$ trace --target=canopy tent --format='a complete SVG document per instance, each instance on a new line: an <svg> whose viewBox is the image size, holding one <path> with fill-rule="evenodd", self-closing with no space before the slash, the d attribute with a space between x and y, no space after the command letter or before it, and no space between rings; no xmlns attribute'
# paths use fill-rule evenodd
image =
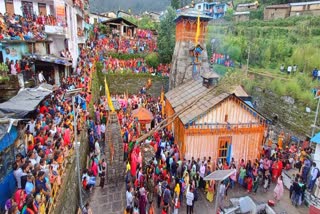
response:
<svg viewBox="0 0 320 214"><path fill-rule="evenodd" d="M320 132L318 133L312 137L310 141L317 144L320 144Z"/></svg>
<svg viewBox="0 0 320 214"><path fill-rule="evenodd" d="M205 181L209 181L213 180L217 181L217 188L219 192L220 190L220 186L221 182L233 174L236 173L236 169L230 169L228 170L217 170L213 172L205 177L204 178ZM216 194L215 204L213 213L217 213L218 205L219 198L220 194Z"/></svg>
<svg viewBox="0 0 320 214"><path fill-rule="evenodd" d="M204 180L210 181L208 180L222 181L224 180L236 172L236 170L234 169L231 169L227 170L217 170L213 172L205 177L204 176Z"/></svg>
<svg viewBox="0 0 320 214"><path fill-rule="evenodd" d="M35 89L31 88L27 88L25 89L21 89L16 96L13 97L9 100L5 102L0 104L0 110L4 113L13 113L12 117L17 118L21 118L25 117L28 113L34 111L41 101L45 99L45 97L52 93L52 91L46 89L38 88Z"/></svg>
<svg viewBox="0 0 320 214"><path fill-rule="evenodd" d="M154 118L152 113L148 110L145 108L141 107L132 111L132 115L133 117L138 119L139 123L144 124L151 123L151 122Z"/></svg>

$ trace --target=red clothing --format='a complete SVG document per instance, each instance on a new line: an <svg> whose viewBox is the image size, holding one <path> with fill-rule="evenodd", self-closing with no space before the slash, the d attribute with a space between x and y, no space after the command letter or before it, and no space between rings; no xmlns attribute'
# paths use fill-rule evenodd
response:
<svg viewBox="0 0 320 214"><path fill-rule="evenodd" d="M247 189L250 193L252 190L253 185L252 178L250 177L248 177L247 182Z"/></svg>
<svg viewBox="0 0 320 214"><path fill-rule="evenodd" d="M45 113L49 112L47 107L43 105L43 106L40 107L40 112L41 114L45 114Z"/></svg>

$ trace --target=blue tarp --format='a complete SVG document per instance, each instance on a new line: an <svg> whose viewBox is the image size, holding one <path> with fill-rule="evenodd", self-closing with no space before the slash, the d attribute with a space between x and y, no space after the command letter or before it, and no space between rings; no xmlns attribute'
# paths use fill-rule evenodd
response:
<svg viewBox="0 0 320 214"><path fill-rule="evenodd" d="M10 132L5 134L1 140L0 141L0 152L4 150L8 147L14 143L18 135L18 134L17 130L15 126L12 126Z"/></svg>
<svg viewBox="0 0 320 214"><path fill-rule="evenodd" d="M13 171L12 171L7 175L5 176L3 180L1 180L0 185L0 190L1 188L0 195L0 202L1 208L4 208L6 200L8 200L11 196L12 198L13 193L15 192L16 188L15 178L13 174Z"/></svg>
<svg viewBox="0 0 320 214"><path fill-rule="evenodd" d="M320 132L318 133L313 137L312 137L310 141L317 144L320 144Z"/></svg>
<svg viewBox="0 0 320 214"><path fill-rule="evenodd" d="M253 108L254 108L254 107L251 101L245 101L246 104Z"/></svg>

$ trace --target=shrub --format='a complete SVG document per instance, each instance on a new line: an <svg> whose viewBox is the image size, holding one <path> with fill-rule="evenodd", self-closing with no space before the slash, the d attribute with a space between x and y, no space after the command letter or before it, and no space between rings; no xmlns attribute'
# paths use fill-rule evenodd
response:
<svg viewBox="0 0 320 214"><path fill-rule="evenodd" d="M151 67L156 68L157 68L160 63L158 54L154 53L152 53L148 54L145 58L146 64Z"/></svg>
<svg viewBox="0 0 320 214"><path fill-rule="evenodd" d="M270 88L272 91L280 96L282 96L286 94L286 89L283 83L283 81L282 83L279 79L275 79L273 80L272 80L270 84Z"/></svg>

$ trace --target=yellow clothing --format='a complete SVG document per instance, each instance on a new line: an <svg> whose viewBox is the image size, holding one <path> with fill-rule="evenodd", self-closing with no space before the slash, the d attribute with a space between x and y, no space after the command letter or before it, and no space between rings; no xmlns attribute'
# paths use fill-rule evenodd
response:
<svg viewBox="0 0 320 214"><path fill-rule="evenodd" d="M174 191L175 192L178 197L180 193L180 185L178 184L176 184Z"/></svg>
<svg viewBox="0 0 320 214"><path fill-rule="evenodd" d="M130 163L128 162L126 166L126 172L130 171L131 169Z"/></svg>

